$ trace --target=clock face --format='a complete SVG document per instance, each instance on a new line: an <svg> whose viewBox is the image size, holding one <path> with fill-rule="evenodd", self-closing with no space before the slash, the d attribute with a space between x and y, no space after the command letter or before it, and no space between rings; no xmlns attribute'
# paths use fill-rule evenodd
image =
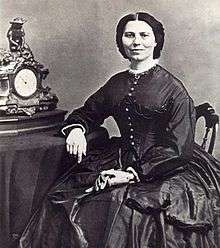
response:
<svg viewBox="0 0 220 248"><path fill-rule="evenodd" d="M14 79L14 88L17 94L22 97L27 98L31 96L36 92L38 84L37 78L35 74L31 69L25 68L20 70L19 70Z"/></svg>

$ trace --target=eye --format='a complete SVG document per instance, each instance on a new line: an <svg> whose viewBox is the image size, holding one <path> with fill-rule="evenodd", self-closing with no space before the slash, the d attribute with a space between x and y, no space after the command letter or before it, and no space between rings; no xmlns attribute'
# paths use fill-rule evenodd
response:
<svg viewBox="0 0 220 248"><path fill-rule="evenodd" d="M141 33L140 36L144 38L151 36L147 33Z"/></svg>
<svg viewBox="0 0 220 248"><path fill-rule="evenodd" d="M124 37L130 38L134 38L135 37L134 33L130 32L125 32L124 35Z"/></svg>

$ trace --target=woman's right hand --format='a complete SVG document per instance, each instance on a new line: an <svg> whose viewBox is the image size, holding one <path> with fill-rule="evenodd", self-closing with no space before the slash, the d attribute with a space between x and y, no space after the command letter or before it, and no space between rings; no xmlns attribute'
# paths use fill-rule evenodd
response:
<svg viewBox="0 0 220 248"><path fill-rule="evenodd" d="M78 157L77 158L77 160L79 164L82 160L82 155L86 155L87 142L84 134L81 128L74 128L69 134L66 140L66 148L68 153L72 155L72 154Z"/></svg>

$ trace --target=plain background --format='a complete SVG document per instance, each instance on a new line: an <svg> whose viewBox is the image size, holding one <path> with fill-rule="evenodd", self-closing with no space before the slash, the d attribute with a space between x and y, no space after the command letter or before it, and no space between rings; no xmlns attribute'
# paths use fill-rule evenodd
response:
<svg viewBox="0 0 220 248"><path fill-rule="evenodd" d="M37 60L49 68L50 73L44 84L50 86L60 99L59 108L70 110L81 105L88 96L106 82L111 75L126 68L128 64L118 52L115 43L115 28L119 19L126 14L138 11L146 11L153 15L164 24L166 34L164 47L160 63L163 66L183 81L190 94L194 100L196 105L207 101L215 107L216 111L220 114L220 59L219 55L220 49L220 0L214 0L135 0L28 0L0 0L0 48L8 48L6 34L9 27L9 21L13 18L19 16L26 18L28 22L24 24L25 37ZM105 122L111 134L118 134L118 129L111 119ZM215 155L220 159L220 135L218 134L215 150ZM201 139L203 122L200 120L197 135L197 142Z"/></svg>

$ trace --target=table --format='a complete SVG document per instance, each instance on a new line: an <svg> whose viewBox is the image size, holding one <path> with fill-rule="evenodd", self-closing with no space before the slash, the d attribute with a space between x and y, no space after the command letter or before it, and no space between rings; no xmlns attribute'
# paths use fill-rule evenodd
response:
<svg viewBox="0 0 220 248"><path fill-rule="evenodd" d="M54 136L56 132L52 131L48 131L48 132L0 138L0 220L0 247L3 248L11 247L13 241L17 239L27 223L32 213L37 207L50 186L58 176L66 170L65 165L66 156L65 147L65 139L62 137Z"/></svg>
<svg viewBox="0 0 220 248"><path fill-rule="evenodd" d="M32 116L11 115L7 116L0 116L0 248L14 247L16 241L25 227L30 217L40 203L51 185L69 166L67 161L70 161L65 150L65 140L63 136L58 136L58 132L67 112L59 109L37 113Z"/></svg>

